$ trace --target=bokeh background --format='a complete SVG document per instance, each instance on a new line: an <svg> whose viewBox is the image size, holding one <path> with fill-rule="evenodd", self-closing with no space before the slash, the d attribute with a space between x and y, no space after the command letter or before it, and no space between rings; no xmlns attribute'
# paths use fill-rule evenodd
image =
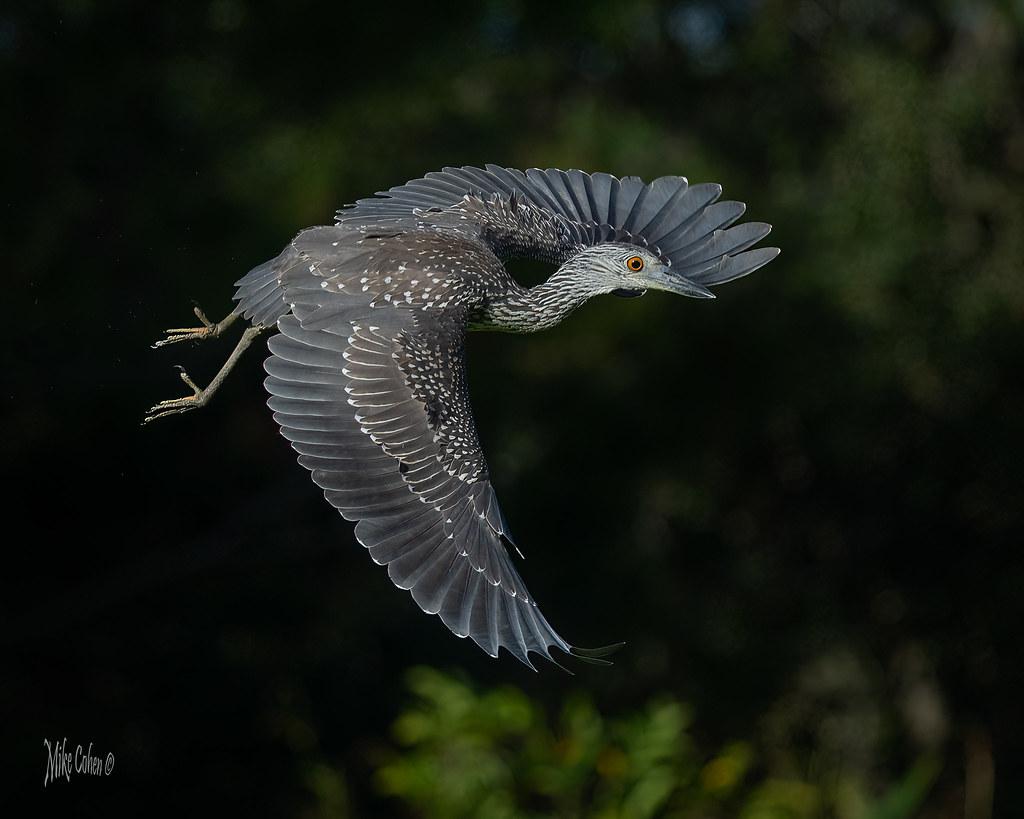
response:
<svg viewBox="0 0 1024 819"><path fill-rule="evenodd" d="M869 0L726 0L346 4L236 0L188 3L73 0L4 4L0 11L5 297L2 422L5 550L0 694L4 815L267 815L293 817L789 817L981 819L1024 815L1022 476L1024 425L1024 5L1019 0L902 4ZM504 508L528 557L523 572L553 625L581 646L627 640L613 668L529 671L508 656L494 662L395 590L298 466L264 406L260 350L249 354L209 409L141 428L145 407L182 391L171 364L185 364L201 383L213 375L233 341L150 350L164 327L189 325L193 302L217 318L230 310L231 283L309 224L330 223L334 207L445 165L487 162L717 181L757 219L772 222L781 258L705 303L655 293L638 300L596 299L555 330L532 337L474 335L469 348L474 406ZM116 755L112 775L43 785L46 737ZM517 265L525 281L547 272Z"/></svg>

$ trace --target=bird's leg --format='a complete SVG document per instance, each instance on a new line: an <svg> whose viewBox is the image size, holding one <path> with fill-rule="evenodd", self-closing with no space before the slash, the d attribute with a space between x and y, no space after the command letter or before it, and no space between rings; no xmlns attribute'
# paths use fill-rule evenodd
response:
<svg viewBox="0 0 1024 819"><path fill-rule="evenodd" d="M189 376L183 367L178 367L181 378L187 386L193 390L193 395L175 399L165 400L150 408L143 422L144 424L165 416L189 411L206 405L255 337L267 328L257 325L245 330L236 346L219 371L205 389L198 386Z"/></svg>
<svg viewBox="0 0 1024 819"><path fill-rule="evenodd" d="M154 349L167 345L183 341L196 340L203 340L209 338L215 338L221 335L239 316L235 313L230 314L220 322L214 323L210 321L200 307L196 306L192 310L201 323L202 327L184 328L171 328L166 330L167 336L152 345Z"/></svg>

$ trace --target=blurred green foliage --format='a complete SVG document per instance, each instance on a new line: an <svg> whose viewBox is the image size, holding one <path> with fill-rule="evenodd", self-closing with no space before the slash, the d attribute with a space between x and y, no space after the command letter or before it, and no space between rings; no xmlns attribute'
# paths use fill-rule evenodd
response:
<svg viewBox="0 0 1024 819"><path fill-rule="evenodd" d="M427 668L416 668L407 675L414 702L397 720L392 731L401 750L386 753L375 777L379 791L406 803L416 814L431 819L455 817L545 817L623 819L738 817L742 819L808 819L825 815L843 819L902 819L916 815L939 770L935 759L922 758L906 776L880 795L839 769L820 770L814 779L783 778L766 771L749 741L729 742L710 758L702 753L691 738L689 710L673 698L656 699L634 712L616 718L603 716L589 696L578 692L562 704L555 720L519 689L506 686L481 692L452 676Z"/></svg>

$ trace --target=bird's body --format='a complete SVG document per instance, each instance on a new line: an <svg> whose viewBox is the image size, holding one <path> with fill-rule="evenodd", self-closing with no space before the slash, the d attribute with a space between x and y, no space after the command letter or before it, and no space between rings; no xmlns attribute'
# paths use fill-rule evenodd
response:
<svg viewBox="0 0 1024 819"><path fill-rule="evenodd" d="M356 524L355 535L399 587L408 589L424 611L437 614L458 636L469 636L494 657L502 646L529 665L529 651L551 659L550 648L594 660L606 652L573 648L549 626L517 573L508 550L515 548L494 492L473 421L464 365L464 341L467 330L533 332L555 325L587 299L604 292L637 293L651 287L696 296L711 296L706 287L744 275L775 258L775 248L748 250L770 230L758 222L729 227L744 211L739 203L718 201L718 185L689 186L682 177L664 177L646 185L638 179L549 170L521 172L487 165L487 169L449 168L341 210L335 225L303 230L278 257L252 271L238 283L236 311L258 328L276 326L280 333L270 339L266 385L275 419L329 502ZM537 287L522 288L508 273L501 259L529 256L560 265L552 277Z"/></svg>

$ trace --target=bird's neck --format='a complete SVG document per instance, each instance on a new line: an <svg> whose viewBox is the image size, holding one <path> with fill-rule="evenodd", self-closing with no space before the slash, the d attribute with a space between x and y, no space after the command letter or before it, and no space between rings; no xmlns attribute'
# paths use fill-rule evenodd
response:
<svg viewBox="0 0 1024 819"><path fill-rule="evenodd" d="M499 296L490 298L485 309L483 326L508 332L527 333L548 329L556 325L595 293L585 279L570 269L562 268L543 283L532 288L524 288L514 283L506 292Z"/></svg>

